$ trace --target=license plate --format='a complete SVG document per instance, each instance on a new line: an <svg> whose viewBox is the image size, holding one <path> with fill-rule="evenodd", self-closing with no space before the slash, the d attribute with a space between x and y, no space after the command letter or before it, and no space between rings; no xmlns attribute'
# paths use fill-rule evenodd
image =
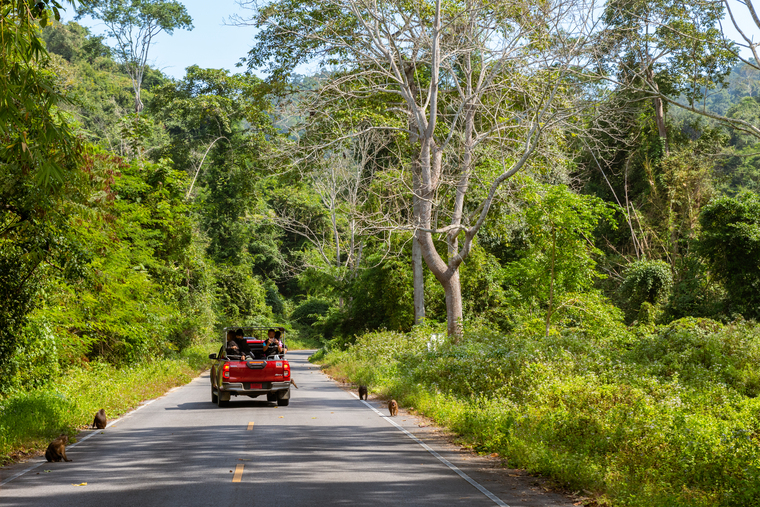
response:
<svg viewBox="0 0 760 507"><path fill-rule="evenodd" d="M262 388L262 384L260 383L250 383L249 388L250 389L260 389Z"/></svg>

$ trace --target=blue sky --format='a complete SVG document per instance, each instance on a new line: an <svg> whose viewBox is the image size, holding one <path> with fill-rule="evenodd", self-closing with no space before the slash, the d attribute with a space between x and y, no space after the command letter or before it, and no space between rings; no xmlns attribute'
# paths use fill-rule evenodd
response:
<svg viewBox="0 0 760 507"><path fill-rule="evenodd" d="M242 9L235 0L181 0L184 4L193 20L195 28L191 31L179 30L172 35L160 34L150 49L149 64L160 69L166 74L177 79L184 78L186 67L196 64L204 68L222 68L235 72L243 71L234 65L245 56L254 43L255 28L225 25L232 15L250 16L253 12ZM730 0L739 22L748 34L754 34L757 30L752 21L736 0ZM79 22L91 29L93 34L99 35L105 33L105 26L97 20L86 19ZM727 18L722 25L728 35L739 41L738 35ZM73 7L67 4L67 10L63 15L63 22L74 19ZM299 71L307 73L317 71L309 66L305 66ZM750 57L749 51L744 50L743 56Z"/></svg>
<svg viewBox="0 0 760 507"><path fill-rule="evenodd" d="M149 65L160 69L168 75L178 79L184 77L186 67L196 64L204 68L222 68L235 72L241 72L235 66L241 57L245 56L253 44L255 31L253 27L226 26L224 22L233 14L250 15L250 11L245 11L233 0L185 0L183 2L193 20L194 27L193 31L177 30L172 36L161 33L149 50ZM99 35L105 33L105 26L97 20L85 19L79 22L90 28L93 34ZM69 4L62 20L66 22L74 18L73 9Z"/></svg>

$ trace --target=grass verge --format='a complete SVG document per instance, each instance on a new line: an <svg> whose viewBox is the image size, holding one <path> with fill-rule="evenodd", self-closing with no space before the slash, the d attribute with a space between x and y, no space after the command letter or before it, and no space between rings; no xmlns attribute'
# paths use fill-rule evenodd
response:
<svg viewBox="0 0 760 507"><path fill-rule="evenodd" d="M311 350L318 349L323 345L318 339L314 338L307 338L303 339L299 338L294 338L292 339L288 339L287 343L289 351L304 350Z"/></svg>
<svg viewBox="0 0 760 507"><path fill-rule="evenodd" d="M75 435L77 429L92 424L93 416L98 409L104 408L109 419L114 419L135 408L141 402L161 395L170 389L188 382L209 365L208 354L215 345L195 345L184 350L178 357L133 365L121 369L107 363L93 362L82 368L72 368L61 377L39 388L11 393L0 400L0 462L4 464L44 449L51 440L62 433Z"/></svg>
<svg viewBox="0 0 760 507"><path fill-rule="evenodd" d="M633 507L669 506L760 506L760 326L746 322L724 326L709 320L683 319L667 326L591 334L569 329L546 336L523 329L505 337L486 329L474 330L456 345L422 330L409 335L388 332L368 333L346 349L326 352L320 360L333 376L368 385L373 391L393 397L459 434L479 452L498 452L511 465L549 476L571 490L594 492L588 504Z"/></svg>

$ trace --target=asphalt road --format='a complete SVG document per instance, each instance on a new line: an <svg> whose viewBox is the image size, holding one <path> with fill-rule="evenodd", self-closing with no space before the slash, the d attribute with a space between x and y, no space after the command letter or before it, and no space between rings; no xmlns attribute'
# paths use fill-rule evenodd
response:
<svg viewBox="0 0 760 507"><path fill-rule="evenodd" d="M301 389L292 389L290 407L275 407L257 399L233 397L229 407L219 408L211 402L208 374L153 401L66 451L72 462L44 463L0 487L0 506L91 507L136 506L302 506L333 505L453 506L566 507L572 505L567 499L548 492L533 478L507 473L493 463L463 454L404 412L392 420L428 444L429 450L388 421L387 412L378 401L369 403L382 411L380 415L306 362L307 352L289 352L294 379ZM33 465L40 459L3 472L0 482ZM443 461L451 462L460 475ZM465 475L481 489L461 477Z"/></svg>

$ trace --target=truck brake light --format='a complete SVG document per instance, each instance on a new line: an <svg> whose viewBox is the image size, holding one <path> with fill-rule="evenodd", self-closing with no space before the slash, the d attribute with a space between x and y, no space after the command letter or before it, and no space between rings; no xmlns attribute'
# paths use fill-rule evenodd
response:
<svg viewBox="0 0 760 507"><path fill-rule="evenodd" d="M284 373L284 376L287 376L285 377L289 376L289 372L287 369Z"/></svg>
<svg viewBox="0 0 760 507"><path fill-rule="evenodd" d="M229 364L225 364L223 367L223 377L225 378L229 378L230 374L229 369Z"/></svg>

